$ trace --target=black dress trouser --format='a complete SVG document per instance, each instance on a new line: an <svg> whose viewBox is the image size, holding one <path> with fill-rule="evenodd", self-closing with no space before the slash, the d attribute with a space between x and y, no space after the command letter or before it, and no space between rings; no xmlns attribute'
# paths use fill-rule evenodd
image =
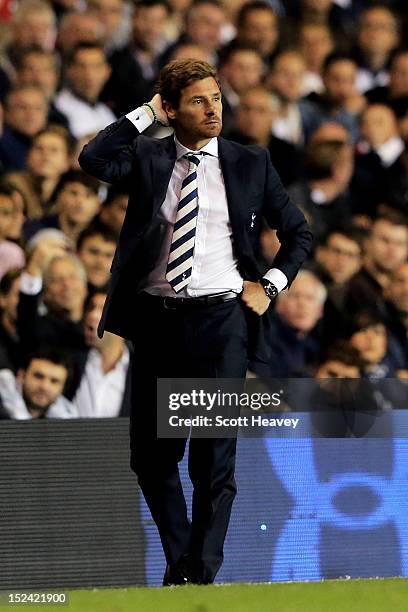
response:
<svg viewBox="0 0 408 612"><path fill-rule="evenodd" d="M160 299L144 294L139 294L133 338L135 351L132 366L132 409L130 423L131 468L137 475L139 484L158 528L167 563L174 564L187 552L195 566L199 568L203 582L212 582L223 561L223 547L236 490L234 475L236 447L236 439L205 439L191 438L189 446L188 470L193 485L192 518L188 519L185 499L179 476L178 463L183 459L187 439L156 438L156 390L157 378L244 378L247 366L247 310L240 299L188 309L165 309Z"/></svg>

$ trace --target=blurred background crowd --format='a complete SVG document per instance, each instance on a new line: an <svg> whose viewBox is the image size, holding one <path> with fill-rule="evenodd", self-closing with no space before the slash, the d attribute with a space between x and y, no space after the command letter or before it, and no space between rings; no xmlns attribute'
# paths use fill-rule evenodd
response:
<svg viewBox="0 0 408 612"><path fill-rule="evenodd" d="M271 362L250 364L252 376L362 378L374 381L393 378L406 379L408 371L408 12L405 0L135 0L1 0L0 17L0 417L16 419L125 416L129 414L129 364L133 348L112 333L99 340L96 330L106 295L109 272L127 205L127 192L101 183L81 172L76 159L84 144L99 130L151 98L160 68L174 58L197 58L218 67L223 94L224 120L223 136L244 144L255 144L267 148L285 186L310 223L315 239L313 254L288 291L281 293L269 313ZM280 244L274 231L263 225L260 260L267 270ZM166 129L156 128L155 136L168 135Z"/></svg>

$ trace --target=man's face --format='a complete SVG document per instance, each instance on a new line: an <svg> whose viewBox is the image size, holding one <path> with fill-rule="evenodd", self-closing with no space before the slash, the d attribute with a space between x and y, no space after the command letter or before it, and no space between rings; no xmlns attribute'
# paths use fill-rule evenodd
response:
<svg viewBox="0 0 408 612"><path fill-rule="evenodd" d="M78 44L82 42L88 42L93 43L97 42L101 39L103 32L103 26L95 15L90 14L74 13L75 12L69 14L69 20L64 23L64 28L59 31L58 38L58 45L64 53L68 53L71 50Z"/></svg>
<svg viewBox="0 0 408 612"><path fill-rule="evenodd" d="M277 302L276 311L288 325L300 332L307 333L313 329L323 314L323 306L320 299L319 292L319 284L317 280L305 276L299 277L292 283L291 287L286 294L280 296Z"/></svg>
<svg viewBox="0 0 408 612"><path fill-rule="evenodd" d="M97 328L102 315L104 305L106 298L106 294L102 293L96 293L92 298L88 309L84 318L85 335L86 345L95 347L101 344L102 340L97 337Z"/></svg>
<svg viewBox="0 0 408 612"><path fill-rule="evenodd" d="M404 263L395 270L386 291L386 296L394 305L398 311L408 314L408 263Z"/></svg>
<svg viewBox="0 0 408 612"><path fill-rule="evenodd" d="M249 92L241 98L237 119L237 125L239 130L246 136L257 141L261 141L270 138L273 120L275 116L273 105L272 97L268 92L260 90L254 90Z"/></svg>
<svg viewBox="0 0 408 612"><path fill-rule="evenodd" d="M380 362L386 354L387 348L387 338L385 326L381 323L371 325L354 333L351 337L350 342L360 353L363 358L370 364L376 364Z"/></svg>
<svg viewBox="0 0 408 612"><path fill-rule="evenodd" d="M100 49L82 49L76 53L74 61L68 70L67 74L74 92L80 96L92 102L97 100L102 89L108 79L110 74L110 70L106 60L104 52Z"/></svg>
<svg viewBox="0 0 408 612"><path fill-rule="evenodd" d="M43 178L57 178L69 169L69 158L66 141L61 136L51 133L45 133L36 138L31 147L27 160L27 164L32 173L37 176Z"/></svg>
<svg viewBox="0 0 408 612"><path fill-rule="evenodd" d="M45 300L50 307L58 311L70 312L82 308L87 292L86 284L81 275L80 271L74 263L68 259L58 259L50 264L47 286L45 288Z"/></svg>
<svg viewBox="0 0 408 612"><path fill-rule="evenodd" d="M174 120L176 134L181 136L186 135L189 139L197 142L201 140L208 139L219 136L222 126L222 112L221 93L218 85L216 81L213 77L209 77L196 81L183 89L177 110L168 105L167 110L169 118Z"/></svg>
<svg viewBox="0 0 408 612"><path fill-rule="evenodd" d="M44 49L49 48L53 41L55 33L54 30L55 26L52 14L44 11L29 11L20 21L20 22L14 25L14 41L18 46L27 47L33 45L37 45Z"/></svg>
<svg viewBox="0 0 408 612"><path fill-rule="evenodd" d="M44 359L32 359L27 369L22 375L22 384L23 396L29 408L45 411L54 403L63 392L67 377L67 370L64 366L56 364Z"/></svg>
<svg viewBox="0 0 408 612"><path fill-rule="evenodd" d="M253 47L258 50L262 57L270 56L276 48L278 41L279 33L277 17L271 11L261 8L252 10L247 15L245 21L239 30L238 36L240 41Z"/></svg>
<svg viewBox="0 0 408 612"><path fill-rule="evenodd" d="M84 241L78 253L78 255L85 267L87 273L88 281L95 287L104 287L108 281L112 262L114 256L116 245L111 242L105 241L102 236L95 235L88 238Z"/></svg>
<svg viewBox="0 0 408 612"><path fill-rule="evenodd" d="M15 209L13 201L11 197L0 194L0 241L8 237L8 234L13 222L14 218Z"/></svg>
<svg viewBox="0 0 408 612"><path fill-rule="evenodd" d="M355 86L357 73L356 66L353 62L345 59L337 61L330 66L324 76L324 82L327 92L327 94L331 101L339 105L343 105L349 99L356 94Z"/></svg>
<svg viewBox="0 0 408 612"><path fill-rule="evenodd" d="M259 84L261 80L263 69L262 60L257 52L250 50L240 50L232 54L230 58L221 71L230 86L238 95L242 95L251 88Z"/></svg>
<svg viewBox="0 0 408 612"><path fill-rule="evenodd" d="M326 246L321 249L320 261L323 266L335 283L345 283L361 268L361 249L357 242L349 239L341 234L332 234L329 238Z"/></svg>
<svg viewBox="0 0 408 612"><path fill-rule="evenodd" d="M301 28L300 35L300 39L301 51L308 67L312 69L320 69L325 59L334 47L329 28L323 25L310 23L312 24L306 24Z"/></svg>
<svg viewBox="0 0 408 612"><path fill-rule="evenodd" d="M133 39L136 45L142 49L147 51L156 52L161 39L163 35L168 15L167 11L164 5L155 5L151 7L137 7L134 13L133 20Z"/></svg>
<svg viewBox="0 0 408 612"><path fill-rule="evenodd" d="M381 219L373 224L371 235L366 241L366 253L368 260L372 262L379 270L385 273L390 273L407 260L408 252L408 227L401 225L394 225L386 220Z"/></svg>
<svg viewBox="0 0 408 612"><path fill-rule="evenodd" d="M94 13L104 26L106 34L110 37L119 29L122 21L123 11L124 7L123 0L90 0L87 4L89 10Z"/></svg>
<svg viewBox="0 0 408 612"><path fill-rule="evenodd" d="M66 183L64 187L61 191L57 199L58 206L63 212L69 222L76 225L83 227L87 226L88 224L98 212L100 208L100 200L96 194L81 183L75 182L70 183Z"/></svg>
<svg viewBox="0 0 408 612"><path fill-rule="evenodd" d="M221 43L221 29L225 19L224 11L219 7L209 4L203 4L193 9L186 26L186 33L193 43L211 53L215 52L219 47Z"/></svg>
<svg viewBox="0 0 408 612"><path fill-rule="evenodd" d="M2 310L2 315L9 321L16 324L17 318L17 309L19 300L20 284L20 276L12 282L10 289L8 293L4 295L0 295L0 307Z"/></svg>
<svg viewBox="0 0 408 612"><path fill-rule="evenodd" d="M398 43L398 34L395 20L391 12L386 7L376 7L364 13L361 18L360 27L358 34L358 42L363 51L369 53L375 51L379 51L387 53L393 49Z"/></svg>
<svg viewBox="0 0 408 612"><path fill-rule="evenodd" d="M33 52L25 57L21 68L18 73L18 82L22 84L33 84L41 88L47 98L50 99L55 93L58 83L58 71L56 68L54 57Z"/></svg>
<svg viewBox="0 0 408 612"><path fill-rule="evenodd" d="M398 135L397 122L394 114L392 110L384 105L378 105L380 104L368 107L362 116L361 123L361 132L366 141L373 147L378 147L384 144L392 138Z"/></svg>
<svg viewBox="0 0 408 612"><path fill-rule="evenodd" d="M5 118L8 124L19 132L29 137L33 136L46 126L48 113L48 106L45 97L43 93L34 89L26 89L28 90L17 91L11 95L6 107Z"/></svg>
<svg viewBox="0 0 408 612"><path fill-rule="evenodd" d="M305 71L305 65L303 60L297 53L286 53L277 59L275 63L269 79L269 84L285 102L296 102L301 97Z"/></svg>

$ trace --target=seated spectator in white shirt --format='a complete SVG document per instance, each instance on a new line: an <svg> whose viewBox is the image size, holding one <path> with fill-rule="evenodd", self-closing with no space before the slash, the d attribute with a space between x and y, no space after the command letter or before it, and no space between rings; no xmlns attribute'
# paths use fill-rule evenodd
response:
<svg viewBox="0 0 408 612"><path fill-rule="evenodd" d="M129 412L130 384L129 371L129 351L123 338L105 331L102 340L97 335L97 327L102 314L106 293L100 292L94 294L90 300L84 318L86 343L89 348L78 389L73 400L80 417L94 417L105 418L121 416L127 416Z"/></svg>
<svg viewBox="0 0 408 612"><path fill-rule="evenodd" d="M16 378L11 370L0 370L0 399L2 411L11 419L22 420L46 418L60 419L78 417L77 412L73 404L62 395L69 372L69 364L63 355L51 349L42 349L34 352L29 358L25 369L19 370Z"/></svg>
<svg viewBox="0 0 408 612"><path fill-rule="evenodd" d="M55 105L59 111L65 114L68 119L70 131L77 140L93 132L97 132L116 120L115 116L107 105L99 101L100 94L110 75L110 70L103 47L97 44L89 43L80 43L74 49L69 58L66 73L67 84L56 97Z"/></svg>

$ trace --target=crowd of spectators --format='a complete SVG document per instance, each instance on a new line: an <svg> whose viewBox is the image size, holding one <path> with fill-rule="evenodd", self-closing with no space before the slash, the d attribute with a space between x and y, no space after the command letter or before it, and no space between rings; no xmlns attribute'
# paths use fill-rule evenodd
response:
<svg viewBox="0 0 408 612"><path fill-rule="evenodd" d="M223 97L223 136L244 144L255 144L267 149L284 185L309 222L315 238L313 253L289 290L282 292L268 311L270 362L250 364L250 371L261 377L345 377L372 380L408 378L408 48L408 12L405 0L85 0L16 0L3 3L0 25L0 418L25 419L31 418L114 417L129 414L129 363L134 347L110 333L97 337L97 327L106 295L110 268L127 205L127 194L120 185L108 186L85 174L78 166L78 152L99 130L151 98L160 68L173 58L193 58L207 61L218 68ZM262 225L260 262L266 271L280 246L275 230ZM161 138L169 133L168 128L152 128L150 133Z"/></svg>

